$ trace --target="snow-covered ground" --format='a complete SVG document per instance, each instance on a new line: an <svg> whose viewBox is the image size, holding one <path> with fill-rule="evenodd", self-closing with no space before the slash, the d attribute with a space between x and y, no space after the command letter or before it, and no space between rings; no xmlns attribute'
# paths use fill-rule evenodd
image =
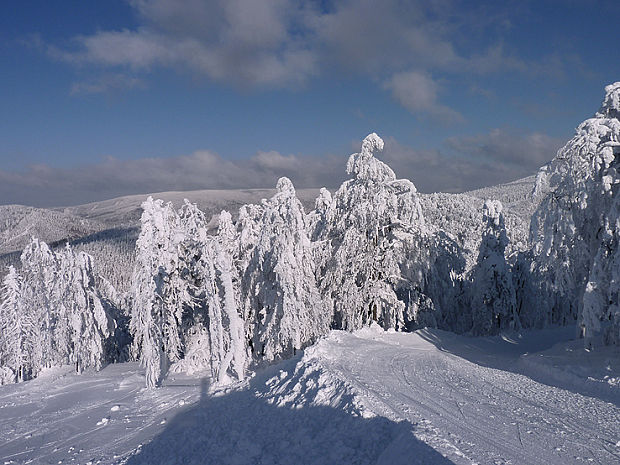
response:
<svg viewBox="0 0 620 465"><path fill-rule="evenodd" d="M555 329L485 338L472 338L435 330L424 330L413 333L393 333L371 328L352 333L335 331L293 359L262 370L251 380L230 388L211 387L207 380L176 375L155 391L144 390L144 371L133 363L108 366L104 371L77 376L59 368L27 383L0 387L0 464L22 463L233 464L351 464L525 464L620 463L620 357L609 348L587 353L578 341L571 341L575 328Z"/></svg>

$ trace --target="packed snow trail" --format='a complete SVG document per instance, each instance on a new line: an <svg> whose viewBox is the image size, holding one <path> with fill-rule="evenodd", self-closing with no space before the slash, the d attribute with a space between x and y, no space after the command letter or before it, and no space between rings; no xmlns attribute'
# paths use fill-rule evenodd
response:
<svg viewBox="0 0 620 465"><path fill-rule="evenodd" d="M616 394L616 405L563 389L539 383L523 375L473 363L440 348L443 339L474 357L477 347L466 347L467 338L440 331L422 331L412 334L365 330L353 334L335 332L315 349L326 371L349 381L360 395L361 402L374 413L395 420L406 420L414 425L416 436L456 463L523 464L620 463L620 410L617 406L620 396ZM508 353L496 359L498 365L511 362ZM486 341L498 338L482 338Z"/></svg>
<svg viewBox="0 0 620 465"><path fill-rule="evenodd" d="M448 464L620 464L620 371L618 354L598 355L575 349L579 341L564 342L551 348L557 341L570 339L572 329L525 332L523 337L469 338L435 330L399 334L371 328L352 333L333 331L302 355L260 371L252 380L227 388L210 387L205 380L176 376L159 389L143 390L144 373L136 364L122 364L79 376L56 371L32 382L0 387L0 463L161 464L175 463L260 464Z"/></svg>

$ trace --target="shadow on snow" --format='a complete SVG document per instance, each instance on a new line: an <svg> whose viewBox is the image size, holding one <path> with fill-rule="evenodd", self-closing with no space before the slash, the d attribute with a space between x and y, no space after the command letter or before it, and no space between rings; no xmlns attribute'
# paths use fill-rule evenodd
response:
<svg viewBox="0 0 620 465"><path fill-rule="evenodd" d="M126 465L179 463L188 464L321 464L390 464L449 465L453 463L414 436L414 426L406 421L394 422L382 417L365 418L348 412L343 408L323 406L277 406L259 393L265 390L266 375L260 375L251 381L249 388L215 396L207 393L208 383L203 380L201 400L172 418L163 431L128 460ZM302 381L298 375L293 375L292 381L300 382L302 397L307 399L319 394L317 382L320 373L312 373ZM347 404L353 399L346 394L332 393L339 403ZM271 368L266 373L276 373Z"/></svg>

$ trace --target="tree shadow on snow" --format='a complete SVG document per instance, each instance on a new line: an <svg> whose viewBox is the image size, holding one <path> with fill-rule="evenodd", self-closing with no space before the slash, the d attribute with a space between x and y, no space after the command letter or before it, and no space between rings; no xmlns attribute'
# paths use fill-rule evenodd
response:
<svg viewBox="0 0 620 465"><path fill-rule="evenodd" d="M207 393L207 383L203 383L201 400L170 420L163 431L128 460L126 465L149 464L276 464L390 464L449 465L453 463L413 435L414 426L407 422L394 422L382 417L365 418L348 412L344 409L322 406L278 406L256 393L265 392L265 383L268 377L259 375L250 382L249 388L215 396ZM295 374L288 379L301 389L303 398L307 399L320 394L317 385L319 374L313 373L302 380ZM329 395L346 405L352 400L346 393L331 392ZM284 399L290 391L285 391L278 399Z"/></svg>

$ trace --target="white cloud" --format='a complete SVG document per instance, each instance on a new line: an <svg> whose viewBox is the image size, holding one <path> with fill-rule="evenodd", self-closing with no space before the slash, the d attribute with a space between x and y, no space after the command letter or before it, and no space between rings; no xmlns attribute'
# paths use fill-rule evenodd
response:
<svg viewBox="0 0 620 465"><path fill-rule="evenodd" d="M193 0L138 0L130 3L138 12L143 25L135 30L101 31L91 35L74 37L75 48L71 50L51 49L52 56L71 63L80 64L88 63L113 67L126 67L136 71L145 71L155 66L173 67L182 66L213 80L242 85L275 86L295 86L303 84L307 78L316 74L316 57L306 43L296 38L296 33L290 30L296 23L300 10L292 0L239 0L204 2Z"/></svg>
<svg viewBox="0 0 620 465"><path fill-rule="evenodd" d="M384 88L390 90L394 99L414 114L426 114L432 118L446 123L463 121L463 117L456 111L438 102L438 85L432 78L423 73L413 71L411 72L397 73L384 83Z"/></svg>
<svg viewBox="0 0 620 465"><path fill-rule="evenodd" d="M508 7L465 8L453 0L403 2L399 0L345 0L336 2L280 0L129 0L137 15L138 27L130 30L106 30L73 38L73 48L47 47L52 57L81 67L108 68L122 74L147 73L158 67L189 71L197 77L239 87L280 88L300 88L317 76L338 73L368 77L390 88L395 99L416 114L447 122L463 120L462 116L439 99L436 85L430 76L478 75L496 72L513 72L534 76L563 71L563 61L557 56L537 63L525 61L507 52L499 38L467 55L456 46L469 34L483 35L485 31L504 30ZM98 87L78 84L73 91Z"/></svg>

